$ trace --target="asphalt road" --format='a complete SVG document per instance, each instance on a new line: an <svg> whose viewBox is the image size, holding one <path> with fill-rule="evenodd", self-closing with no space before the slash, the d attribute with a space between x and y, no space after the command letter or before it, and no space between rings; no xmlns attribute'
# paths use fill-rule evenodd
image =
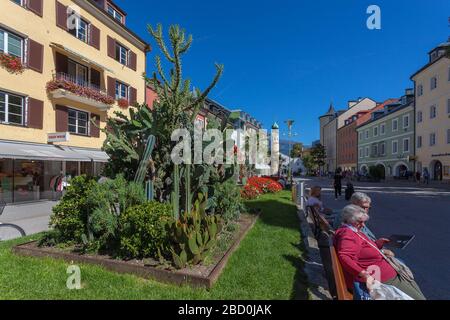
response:
<svg viewBox="0 0 450 320"><path fill-rule="evenodd" d="M371 219L368 224L377 237L387 237L394 234L415 235L415 239L405 250L396 250L396 255L405 261L415 274L416 279L425 295L429 299L450 300L450 186L442 186L426 187L412 183L361 183L355 182L355 190L368 193L372 200ZM324 187L323 194L323 199L325 206L334 209L342 209L346 204L344 197L336 201L332 187L332 181L327 179L306 180L306 186L318 185Z"/></svg>

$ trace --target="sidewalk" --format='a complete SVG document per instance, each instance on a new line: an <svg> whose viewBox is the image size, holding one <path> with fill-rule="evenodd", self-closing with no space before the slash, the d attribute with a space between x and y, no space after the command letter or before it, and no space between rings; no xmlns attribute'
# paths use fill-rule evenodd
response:
<svg viewBox="0 0 450 320"><path fill-rule="evenodd" d="M46 201L44 202L22 204L18 204L8 205L5 209L3 215L0 216L0 222L5 223L9 223L17 225L24 229L27 235L30 235L49 230L49 224L50 216L52 213L52 209L58 202Z"/></svg>

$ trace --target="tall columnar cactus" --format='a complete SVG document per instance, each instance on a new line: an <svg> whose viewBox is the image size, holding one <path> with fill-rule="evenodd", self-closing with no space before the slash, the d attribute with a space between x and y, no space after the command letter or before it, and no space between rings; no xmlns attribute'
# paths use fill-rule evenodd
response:
<svg viewBox="0 0 450 320"><path fill-rule="evenodd" d="M136 183L141 185L143 184L148 170L148 166L150 162L152 153L156 142L156 140L155 136L151 135L150 135L147 141L145 151L140 162L134 181Z"/></svg>
<svg viewBox="0 0 450 320"><path fill-rule="evenodd" d="M185 209L186 213L190 214L192 209L192 201L191 182L191 165L187 164L184 171L185 179Z"/></svg>
<svg viewBox="0 0 450 320"><path fill-rule="evenodd" d="M174 218L178 221L180 214L180 208L179 204L180 198L180 170L179 165L175 164L174 166L173 177L173 189L171 198L173 209Z"/></svg>

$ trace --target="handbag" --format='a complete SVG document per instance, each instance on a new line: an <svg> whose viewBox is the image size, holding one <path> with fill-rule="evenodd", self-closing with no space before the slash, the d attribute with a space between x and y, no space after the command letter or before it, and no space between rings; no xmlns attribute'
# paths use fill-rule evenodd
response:
<svg viewBox="0 0 450 320"><path fill-rule="evenodd" d="M389 265L396 271L398 275L401 279L411 283L415 281L413 271L412 273L411 269L395 257L388 257L376 246L360 235L359 233L352 229L360 238L366 242L372 247L378 251Z"/></svg>

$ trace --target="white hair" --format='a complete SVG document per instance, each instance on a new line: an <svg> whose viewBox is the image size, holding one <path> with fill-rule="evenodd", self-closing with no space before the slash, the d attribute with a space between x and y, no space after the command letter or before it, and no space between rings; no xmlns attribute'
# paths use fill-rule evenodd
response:
<svg viewBox="0 0 450 320"><path fill-rule="evenodd" d="M350 224L352 225L356 223L365 222L369 220L369 216L360 206L354 205L347 205L343 210L341 215L342 221L345 224Z"/></svg>
<svg viewBox="0 0 450 320"><path fill-rule="evenodd" d="M365 202L367 202L371 203L372 201L370 197L365 193L359 192L357 192L353 194L351 198L351 203L354 205L360 205Z"/></svg>

